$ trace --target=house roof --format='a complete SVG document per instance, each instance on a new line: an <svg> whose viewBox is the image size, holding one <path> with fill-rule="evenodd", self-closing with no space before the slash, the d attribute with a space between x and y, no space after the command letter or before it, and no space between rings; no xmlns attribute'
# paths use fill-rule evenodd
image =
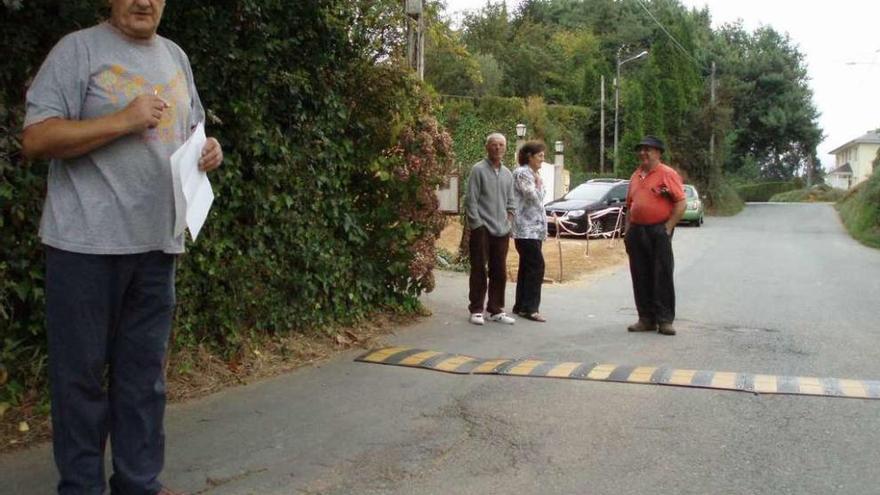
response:
<svg viewBox="0 0 880 495"><path fill-rule="evenodd" d="M829 175L833 174L840 175L852 175L853 171L849 163L845 163L845 164L838 167L830 172Z"/></svg>
<svg viewBox="0 0 880 495"><path fill-rule="evenodd" d="M880 144L880 130L876 130L874 131L870 131L863 135L857 138L852 140L841 146L829 152L829 154L835 154L844 149L853 145L858 144Z"/></svg>

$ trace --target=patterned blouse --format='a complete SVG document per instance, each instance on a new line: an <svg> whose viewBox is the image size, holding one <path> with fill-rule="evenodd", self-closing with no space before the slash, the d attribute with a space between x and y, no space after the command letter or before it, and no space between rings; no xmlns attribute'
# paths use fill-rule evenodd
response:
<svg viewBox="0 0 880 495"><path fill-rule="evenodd" d="M526 164L516 168L513 173L514 185L514 196L515 208L512 233L514 238L544 240L547 236L547 219L543 204L543 200L545 196L545 189L543 185L539 188L536 187L536 174Z"/></svg>

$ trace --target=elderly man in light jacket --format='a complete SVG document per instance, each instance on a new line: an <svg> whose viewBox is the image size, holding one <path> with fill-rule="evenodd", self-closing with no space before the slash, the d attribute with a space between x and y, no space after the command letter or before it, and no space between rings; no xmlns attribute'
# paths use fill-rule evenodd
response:
<svg viewBox="0 0 880 495"><path fill-rule="evenodd" d="M488 312L490 321L506 324L514 324L515 320L503 311L506 280L506 262L509 245L511 219L515 208L513 192L513 176L509 169L503 165L502 160L506 150L506 138L501 133L493 133L486 137L486 158L474 165L469 177L466 199L466 211L470 230L470 265L469 300L470 322L477 325L484 325L484 311Z"/></svg>

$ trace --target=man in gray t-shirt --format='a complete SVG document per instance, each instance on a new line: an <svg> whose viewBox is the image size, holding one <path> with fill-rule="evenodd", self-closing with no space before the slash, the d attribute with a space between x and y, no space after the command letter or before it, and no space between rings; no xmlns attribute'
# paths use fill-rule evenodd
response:
<svg viewBox="0 0 880 495"><path fill-rule="evenodd" d="M184 250L183 235L174 235L175 203L170 158L204 116L187 56L178 45L156 34L165 0L111 0L111 20L65 36L48 55L28 92L22 151L30 158L51 158L46 198L39 232L46 249L46 289L54 453L60 476L58 493L104 493L103 453L108 435L112 439L114 473L109 482L114 493L171 493L158 482L164 458L163 422L165 401L164 364L173 314L175 256ZM208 172L220 166L223 156L218 140L209 137L200 160L200 168Z"/></svg>

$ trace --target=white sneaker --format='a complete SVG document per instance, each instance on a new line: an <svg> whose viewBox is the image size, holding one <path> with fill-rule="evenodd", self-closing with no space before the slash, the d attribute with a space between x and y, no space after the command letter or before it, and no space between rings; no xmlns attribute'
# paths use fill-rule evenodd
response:
<svg viewBox="0 0 880 495"><path fill-rule="evenodd" d="M505 313L503 312L488 316L491 322L492 321L505 324L512 325L514 324L516 320Z"/></svg>
<svg viewBox="0 0 880 495"><path fill-rule="evenodd" d="M484 325L484 315L481 313L472 313L469 320L471 324L479 325Z"/></svg>

